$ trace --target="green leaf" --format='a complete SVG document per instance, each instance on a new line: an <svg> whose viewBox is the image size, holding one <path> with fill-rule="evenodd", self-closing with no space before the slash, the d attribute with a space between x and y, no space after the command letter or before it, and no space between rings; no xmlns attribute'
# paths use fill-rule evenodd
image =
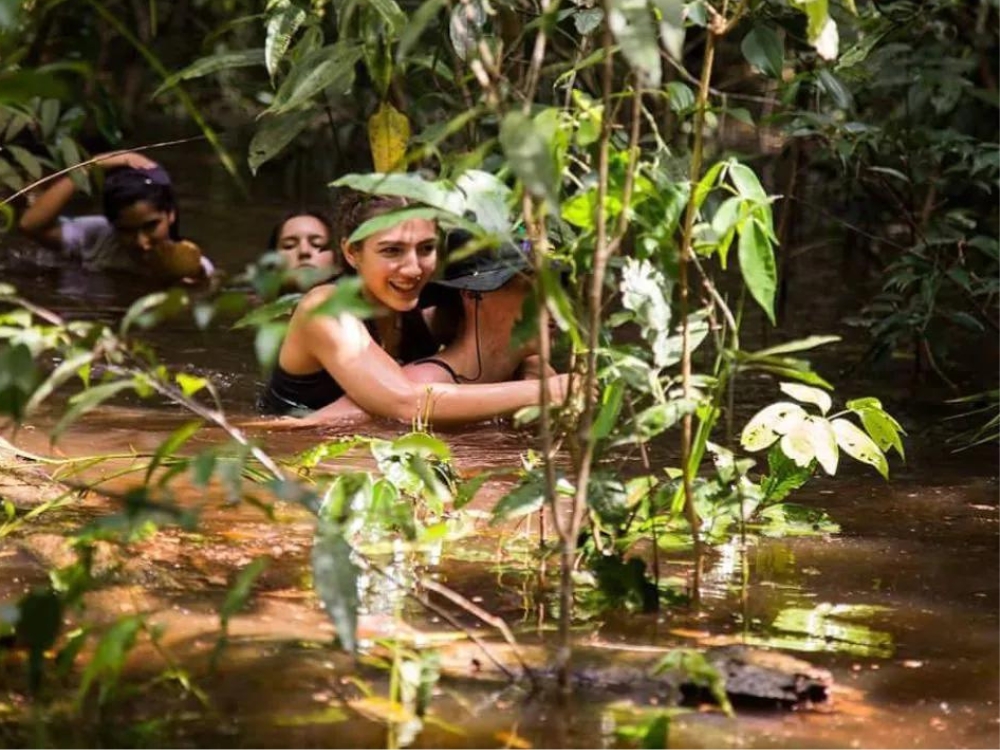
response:
<svg viewBox="0 0 1000 750"><path fill-rule="evenodd" d="M187 303L187 295L182 289L173 289L165 292L159 292L147 295L135 301L125 313L119 327L119 335L125 338L133 325L143 328L151 328L162 320L177 314Z"/></svg>
<svg viewBox="0 0 1000 750"><path fill-rule="evenodd" d="M294 293L283 296L248 313L236 321L233 325L234 329L238 328L255 327L267 322L271 322L278 318L288 318L302 297L302 293Z"/></svg>
<svg viewBox="0 0 1000 750"><path fill-rule="evenodd" d="M532 476L504 496L496 505L493 510L491 523L495 524L507 519L524 515L535 512L541 508L545 498L544 484L541 478Z"/></svg>
<svg viewBox="0 0 1000 750"><path fill-rule="evenodd" d="M254 583L261 573L268 568L269 561L267 557L257 557L240 570L220 609L220 620L222 627L226 627L231 617L236 614L246 605Z"/></svg>
<svg viewBox="0 0 1000 750"><path fill-rule="evenodd" d="M456 511L464 507L475 498L475 496L484 484L496 474L501 472L488 470L479 473L476 476L462 482L458 486L453 505Z"/></svg>
<svg viewBox="0 0 1000 750"><path fill-rule="evenodd" d="M40 178L42 174L42 165L34 155L29 151L22 147L14 145L3 146L14 158L17 162L25 171L31 179L36 180Z"/></svg>
<svg viewBox="0 0 1000 750"><path fill-rule="evenodd" d="M659 27L660 37L667 52L675 61L681 62L683 58L683 47L685 36L685 4L683 0L653 0L653 4L659 13L660 19Z"/></svg>
<svg viewBox="0 0 1000 750"><path fill-rule="evenodd" d="M451 459L451 449L447 443L429 434L421 432L413 432L396 439L392 443L392 450L401 453L407 453L446 461Z"/></svg>
<svg viewBox="0 0 1000 750"><path fill-rule="evenodd" d="M416 45L427 26L440 12L448 4L447 0L427 0L415 11L411 15L408 22L401 31L396 53L396 60L401 61L406 59L410 52Z"/></svg>
<svg viewBox="0 0 1000 750"><path fill-rule="evenodd" d="M832 401L829 395L824 391L820 389L804 385L793 383L784 382L779 384L780 390L786 394L803 403L810 403L818 406L824 415L828 412L832 405Z"/></svg>
<svg viewBox="0 0 1000 750"><path fill-rule="evenodd" d="M347 174L329 184L333 187L346 187L362 192L378 195L388 195L402 197L461 216L465 207L461 193L442 182L430 181L415 173L393 173L387 174L371 173L369 174Z"/></svg>
<svg viewBox="0 0 1000 750"><path fill-rule="evenodd" d="M499 140L512 169L523 184L526 191L537 197L543 198L554 206L558 205L559 181L552 145L541 128L528 116L519 111L512 111L505 116L500 127Z"/></svg>
<svg viewBox="0 0 1000 750"><path fill-rule="evenodd" d="M800 9L807 17L807 34L809 41L824 60L832 60L837 57L839 44L839 36L836 24L829 15L828 0L791 0L792 5Z"/></svg>
<svg viewBox="0 0 1000 750"><path fill-rule="evenodd" d="M782 75L784 52L782 40L770 26L759 24L754 26L741 43L741 50L748 62L769 77L781 80Z"/></svg>
<svg viewBox="0 0 1000 750"><path fill-rule="evenodd" d="M378 12L386 22L394 34L399 33L406 25L408 21L406 14L402 11L397 3L393 0L366 0L368 4Z"/></svg>
<svg viewBox="0 0 1000 750"><path fill-rule="evenodd" d="M847 110L853 108L853 99L849 90L831 71L825 68L821 68L817 74L820 87L825 90L831 98L838 109Z"/></svg>
<svg viewBox="0 0 1000 750"><path fill-rule="evenodd" d="M812 467L800 467L780 450L779 446L774 445L768 453L769 474L762 479L760 487L766 504L781 502L794 490L800 488L812 475Z"/></svg>
<svg viewBox="0 0 1000 750"><path fill-rule="evenodd" d="M868 435L852 423L844 419L836 419L831 422L839 446L849 455L857 460L874 466L884 478L888 479L888 463L882 451Z"/></svg>
<svg viewBox="0 0 1000 750"><path fill-rule="evenodd" d="M355 65L362 58L362 49L361 45L339 42L333 45L326 46L307 55L301 60L296 62L276 94L274 101L266 112L273 114L280 114L294 110L312 100L313 97L328 88L339 94L348 94L353 86Z"/></svg>
<svg viewBox="0 0 1000 750"><path fill-rule="evenodd" d="M360 242L374 234L384 231L405 222L417 219L436 220L442 216L442 212L437 208L417 206L404 208L377 215L359 225L348 238L348 242L353 243Z"/></svg>
<svg viewBox="0 0 1000 750"><path fill-rule="evenodd" d="M306 107L284 114L266 114L260 118L258 126L248 148L248 165L254 176L261 166L282 152L288 145L294 141L316 116L316 110L311 107Z"/></svg>
<svg viewBox="0 0 1000 750"><path fill-rule="evenodd" d="M729 162L718 162L711 167L699 181L694 194L694 201L696 208L700 209L708 195L715 186L720 173L723 168L729 165Z"/></svg>
<svg viewBox="0 0 1000 750"><path fill-rule="evenodd" d="M693 107L696 101L695 95L691 88L685 83L678 81L671 81L666 86L666 91L670 107L673 112L680 114Z"/></svg>
<svg viewBox="0 0 1000 750"><path fill-rule="evenodd" d="M269 75L273 81L279 65L287 50L294 35L306 19L306 12L296 5L289 3L284 5L275 13L268 18L266 30L265 53L265 64Z"/></svg>
<svg viewBox="0 0 1000 750"><path fill-rule="evenodd" d="M600 409L591 429L592 439L596 441L607 437L613 430L617 422L623 402L625 390L625 384L621 379L616 379L604 387L602 395Z"/></svg>
<svg viewBox="0 0 1000 750"><path fill-rule="evenodd" d="M71 424L82 415L94 409L108 399L127 389L136 390L136 382L132 379L126 379L94 386L73 396L69 401L70 407L51 431L53 441Z"/></svg>
<svg viewBox="0 0 1000 750"><path fill-rule="evenodd" d="M255 336L254 346L256 357L263 371L268 372L273 368L277 361L287 328L287 323L274 322L261 325Z"/></svg>
<svg viewBox="0 0 1000 750"><path fill-rule="evenodd" d="M353 550L345 538L342 529L336 524L320 519L312 551L313 578L317 593L336 629L337 635L345 651L352 653L357 649L358 596L357 586L359 570L351 558Z"/></svg>
<svg viewBox="0 0 1000 750"><path fill-rule="evenodd" d="M200 429L203 424L203 420L193 420L176 429L168 438L159 444L147 468L143 482L148 484L154 472L164 459L171 456Z"/></svg>
<svg viewBox="0 0 1000 750"><path fill-rule="evenodd" d="M175 380L180 387L183 393L186 397L190 397L209 385L209 381L204 377L190 375L186 373L176 373Z"/></svg>
<svg viewBox="0 0 1000 750"><path fill-rule="evenodd" d="M750 293L766 313L771 323L775 325L774 306L774 298L777 286L777 272L772 245L756 220L752 220L745 223L740 232L738 249L741 272Z"/></svg>
<svg viewBox="0 0 1000 750"><path fill-rule="evenodd" d="M767 194L754 171L745 165L738 162L732 162L729 167L728 174L741 197L755 203L766 203L768 199Z"/></svg>
<svg viewBox="0 0 1000 750"><path fill-rule="evenodd" d="M811 336L760 350L749 355L752 358L768 357L783 354L807 350L830 343L834 343L841 340L841 336L831 335L821 335L819 336Z"/></svg>
<svg viewBox="0 0 1000 750"><path fill-rule="evenodd" d="M753 452L766 448L774 443L780 435L786 434L800 422L806 418L807 414L800 405L789 402L777 402L766 407L758 412L747 424L741 434L741 444L744 449Z"/></svg>
<svg viewBox="0 0 1000 750"><path fill-rule="evenodd" d="M656 29L647 0L609 0L606 4L608 16L608 25L622 52L645 86L652 88L659 88L662 73L658 40L656 34Z"/></svg>
<svg viewBox="0 0 1000 750"><path fill-rule="evenodd" d="M310 315L337 317L343 314L351 314L363 319L372 315L373 309L362 294L362 283L360 277L346 277L338 280L332 291L322 303L313 308Z"/></svg>
<svg viewBox="0 0 1000 750"><path fill-rule="evenodd" d="M113 624L102 636L85 668L76 697L77 710L79 711L95 680L99 683L98 704L103 705L112 694L117 685L120 674L125 664L128 654L134 646L137 636L142 626L141 616L134 615L122 618Z"/></svg>
<svg viewBox="0 0 1000 750"><path fill-rule="evenodd" d="M261 48L253 48L244 50L224 52L201 58L185 68L169 76L152 94L150 98L155 98L176 85L181 81L197 78L216 72L237 68L258 66L265 63L265 50Z"/></svg>

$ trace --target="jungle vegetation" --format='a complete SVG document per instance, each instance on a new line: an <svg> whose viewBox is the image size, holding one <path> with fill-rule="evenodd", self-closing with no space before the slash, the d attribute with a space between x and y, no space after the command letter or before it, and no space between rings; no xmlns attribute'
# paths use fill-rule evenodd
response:
<svg viewBox="0 0 1000 750"><path fill-rule="evenodd" d="M0 186L13 198L2 205L10 224L24 189L47 173L73 167L98 149L141 145L143 119L154 115L188 123L239 182L268 169L298 170L323 161L336 185L413 197L444 225L461 223L472 209L485 243L522 233L536 248L536 293L523 327L541 336L543 357L575 372L575 397L565 409L540 408L518 418L538 435L511 491L491 511L497 521L541 511L551 531L537 553L557 560L561 684L569 690L573 617L582 585L592 587L600 606L642 610L668 606L657 574L656 549L715 544L737 533L804 533L833 527L823 513L787 502L817 472L833 476L846 456L888 477L890 455L904 457L903 429L874 396L853 393L841 397L805 357L838 339L821 333L748 350L744 327L780 323L787 289L807 276L811 238L838 248L875 283L851 321L869 333L866 363L908 359L914 376L943 383L976 410L964 443L996 439L996 378L969 379L964 348L996 341L998 285L997 3L993 0L605 0L311 0L151 0L0 0ZM1 289L0 407L16 423L54 397L65 407L53 435L122 392L169 399L193 415L152 454L133 456L134 489L119 497L121 515L86 525L72 537L77 559L1 614L0 629L26 650L31 686L39 697L46 670L69 669L88 639L97 645L79 680L77 705L114 701L124 658L137 639L160 636L141 616L63 633L60 620L102 582L93 557L98 542L124 546L166 524L196 529L198 510L174 503L174 483L222 487L226 497L271 509L275 499L302 504L317 516L313 581L346 650L355 651L359 576L386 572L368 548L389 537L415 550L441 536L489 475L461 478L432 423L394 441L355 437L326 441L294 457L276 457L226 420L209 381L163 367L141 333L172 315L193 315L199 325L252 325L263 364L274 356L289 305L273 272L263 265L246 276L259 298L275 301L252 310L246 295L224 291L206 301L174 289L138 300L117 326L66 320L33 304L26 290ZM0 539L73 498L78 460L56 461L70 489L32 510L6 500ZM775 401L737 425L741 377L771 374ZM243 570L221 612L221 651L227 618L245 602L263 562ZM356 450L372 453L378 472L344 472L323 463ZM680 445L677 465L654 465L646 448L665 439ZM185 450L206 424L221 426L228 439L207 449ZM641 471L624 477L612 468L623 451L639 457ZM188 676L177 670L170 677L191 691ZM651 542L652 559L633 553ZM397 679L390 701L404 702ZM54 459L20 454L41 466Z"/></svg>

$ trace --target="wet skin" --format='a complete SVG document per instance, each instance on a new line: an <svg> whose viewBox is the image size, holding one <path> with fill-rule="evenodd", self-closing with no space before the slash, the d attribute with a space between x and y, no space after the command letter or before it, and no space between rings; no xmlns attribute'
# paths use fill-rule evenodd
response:
<svg viewBox="0 0 1000 750"><path fill-rule="evenodd" d="M422 219L413 219L365 239L359 247L345 243L343 247L345 259L357 272L362 281L365 296L369 301L393 311L402 312L416 309L421 291L430 279L437 265L437 238L436 223Z"/></svg>
<svg viewBox="0 0 1000 750"><path fill-rule="evenodd" d="M163 211L146 201L139 201L122 210L114 221L114 228L119 241L130 253L146 253L158 245L170 239L170 229L176 218L175 211Z"/></svg>
<svg viewBox="0 0 1000 750"><path fill-rule="evenodd" d="M293 269L305 267L319 269L328 269L333 267L335 262L334 254L330 244L331 240L327 227L316 217L308 215L291 217L282 226L280 231L277 250L284 259L288 268Z"/></svg>

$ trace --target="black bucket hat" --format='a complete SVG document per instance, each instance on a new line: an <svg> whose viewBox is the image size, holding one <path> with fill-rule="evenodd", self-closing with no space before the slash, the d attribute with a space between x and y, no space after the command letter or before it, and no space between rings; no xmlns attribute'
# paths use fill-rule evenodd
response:
<svg viewBox="0 0 1000 750"><path fill-rule="evenodd" d="M518 273L528 272L532 267L527 242L520 246L510 243L503 243L498 247L484 248L447 264L442 278L434 280L433 284L449 288L472 291L489 292L499 289ZM474 240L474 236L465 230L455 229L448 233L445 244L449 257Z"/></svg>

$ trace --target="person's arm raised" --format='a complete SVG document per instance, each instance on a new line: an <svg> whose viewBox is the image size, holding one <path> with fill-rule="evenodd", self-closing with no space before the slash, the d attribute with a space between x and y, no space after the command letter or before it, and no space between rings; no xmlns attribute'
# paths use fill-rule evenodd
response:
<svg viewBox="0 0 1000 750"><path fill-rule="evenodd" d="M44 246L57 250L62 249L62 231L58 220L62 211L75 193L75 185L68 175L63 175L55 180L23 213L18 223L19 231ZM132 167L138 169L151 169L157 166L156 162L138 153L127 151L94 157L93 163L107 170L118 167Z"/></svg>
<svg viewBox="0 0 1000 750"><path fill-rule="evenodd" d="M399 365L369 335L362 321L350 315L335 318L317 315L312 312L328 295L331 287L316 289L306 295L295 314L286 344L304 348L340 385L349 398L368 414L408 422L418 419L442 423L472 422L512 413L521 408L539 403L541 382L537 381L521 381L487 384L419 384L410 380ZM568 377L561 375L544 381L554 403L560 403L565 399ZM305 419L312 423L322 423L325 416L322 411Z"/></svg>

